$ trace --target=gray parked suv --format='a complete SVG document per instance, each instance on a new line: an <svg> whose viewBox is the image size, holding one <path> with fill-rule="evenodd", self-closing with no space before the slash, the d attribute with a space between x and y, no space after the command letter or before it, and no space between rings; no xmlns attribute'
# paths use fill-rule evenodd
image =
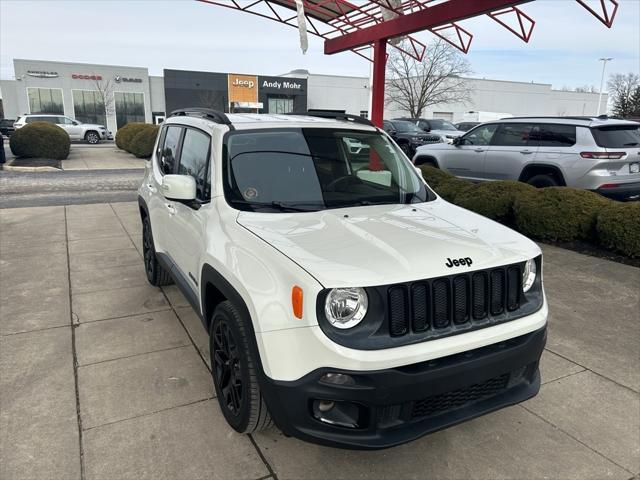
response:
<svg viewBox="0 0 640 480"><path fill-rule="evenodd" d="M83 123L63 115L43 114L28 114L20 117L13 126L18 129L29 123L36 122L46 122L55 124L67 132L71 140L83 140L91 144L97 144L102 140L113 139L111 132L103 125Z"/></svg>
<svg viewBox="0 0 640 480"><path fill-rule="evenodd" d="M457 176L476 181L503 180L521 180L537 187L558 186L568 186L593 190L610 197L622 199L640 199L640 123L613 119L604 116L596 117L542 117L510 118L482 124L454 140L453 144L432 144L419 147L413 157L414 165L430 163Z"/></svg>

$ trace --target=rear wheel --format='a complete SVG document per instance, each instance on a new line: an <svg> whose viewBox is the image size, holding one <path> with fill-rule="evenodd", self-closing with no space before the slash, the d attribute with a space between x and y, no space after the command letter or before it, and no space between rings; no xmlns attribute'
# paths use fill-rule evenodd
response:
<svg viewBox="0 0 640 480"><path fill-rule="evenodd" d="M149 283L155 286L160 286L172 284L173 281L170 275L158 261L155 250L149 217L145 216L143 220L143 255L146 275Z"/></svg>
<svg viewBox="0 0 640 480"><path fill-rule="evenodd" d="M560 182L557 179L553 174L539 174L533 176L527 180L526 184L527 183L537 188L543 188L556 186L560 186Z"/></svg>
<svg viewBox="0 0 640 480"><path fill-rule="evenodd" d="M90 144L97 144L100 142L100 138L97 132L92 131L88 131L85 136L85 140Z"/></svg>
<svg viewBox="0 0 640 480"><path fill-rule="evenodd" d="M210 340L210 348L212 375L218 401L223 414L230 426L240 433L250 433L271 427L272 421L266 405L262 397L255 368L255 361L249 347L249 332L246 327L245 320L231 302L225 301L216 306L211 323Z"/></svg>

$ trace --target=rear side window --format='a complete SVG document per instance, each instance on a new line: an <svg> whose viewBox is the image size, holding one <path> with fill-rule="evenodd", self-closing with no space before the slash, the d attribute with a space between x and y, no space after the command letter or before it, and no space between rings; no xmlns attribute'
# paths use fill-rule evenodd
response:
<svg viewBox="0 0 640 480"><path fill-rule="evenodd" d="M204 201L209 199L210 193L209 177L208 173L210 146L210 137L203 132L189 128L186 129L180 155L180 160L178 170L178 174L192 176L196 182L196 197L200 200Z"/></svg>
<svg viewBox="0 0 640 480"><path fill-rule="evenodd" d="M608 148L619 148L640 146L640 125L620 125L616 126L611 126L595 128L590 129L598 146Z"/></svg>
<svg viewBox="0 0 640 480"><path fill-rule="evenodd" d="M533 128L533 124L523 123L506 123L500 125L490 144L498 146L528 146Z"/></svg>
<svg viewBox="0 0 640 480"><path fill-rule="evenodd" d="M541 147L569 147L575 145L576 141L576 127L571 125L549 124L538 124L531 135L531 141L536 143Z"/></svg>

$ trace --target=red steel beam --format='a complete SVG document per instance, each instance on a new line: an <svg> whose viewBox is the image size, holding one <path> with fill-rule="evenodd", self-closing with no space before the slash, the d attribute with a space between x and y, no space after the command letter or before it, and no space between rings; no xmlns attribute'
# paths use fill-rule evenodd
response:
<svg viewBox="0 0 640 480"><path fill-rule="evenodd" d="M416 12L400 16L394 19L338 37L325 40L324 54L333 54L370 44L380 40L402 36L452 23L461 20L489 13L496 10L511 7L532 1L533 0L449 0L449 1L425 8Z"/></svg>

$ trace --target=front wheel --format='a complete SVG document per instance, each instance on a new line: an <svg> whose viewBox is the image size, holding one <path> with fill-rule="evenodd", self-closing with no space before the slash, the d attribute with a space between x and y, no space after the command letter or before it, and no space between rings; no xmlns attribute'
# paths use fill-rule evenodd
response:
<svg viewBox="0 0 640 480"><path fill-rule="evenodd" d="M96 132L90 131L91 132L87 132L85 136L85 140L90 144L97 144L100 142L100 138L98 134Z"/></svg>
<svg viewBox="0 0 640 480"><path fill-rule="evenodd" d="M249 337L250 333L246 327L245 320L231 302L225 301L217 306L213 315L210 332L210 351L212 375L218 401L223 414L230 426L240 433L250 433L268 428L273 424L259 387L255 363L249 347Z"/></svg>

